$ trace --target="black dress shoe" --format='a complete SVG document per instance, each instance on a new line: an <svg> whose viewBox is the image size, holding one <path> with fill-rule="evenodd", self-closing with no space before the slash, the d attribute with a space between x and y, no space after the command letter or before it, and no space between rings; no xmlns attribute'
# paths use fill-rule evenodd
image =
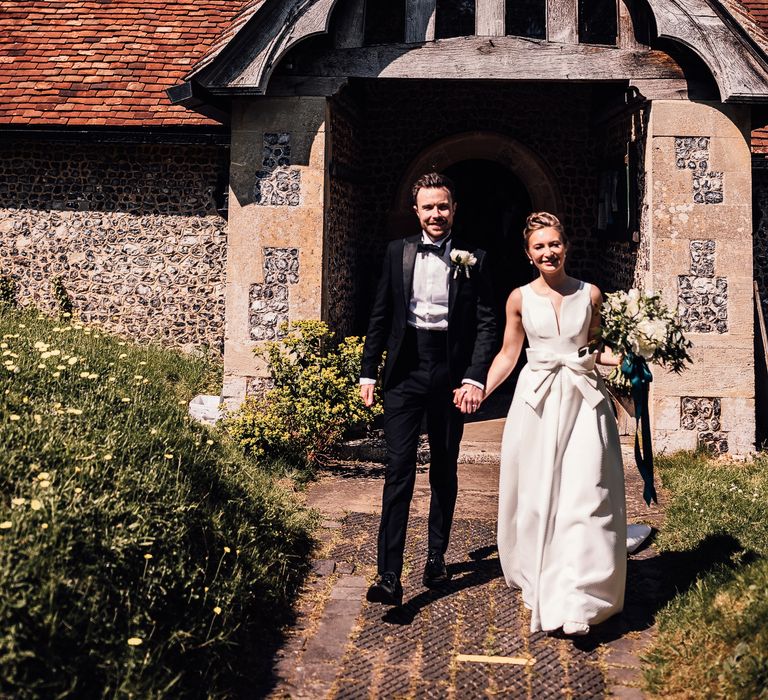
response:
<svg viewBox="0 0 768 700"><path fill-rule="evenodd" d="M428 588L436 587L449 581L451 577L447 570L443 554L436 550L430 550L427 559L424 570L423 579L423 585Z"/></svg>
<svg viewBox="0 0 768 700"><path fill-rule="evenodd" d="M375 602L387 605L402 605L403 590L399 579L394 572L385 572L378 576L376 582L369 587L366 597L369 602Z"/></svg>

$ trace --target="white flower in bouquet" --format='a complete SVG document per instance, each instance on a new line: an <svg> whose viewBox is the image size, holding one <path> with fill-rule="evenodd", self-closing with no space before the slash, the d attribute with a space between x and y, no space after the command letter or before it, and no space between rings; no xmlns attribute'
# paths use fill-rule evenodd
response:
<svg viewBox="0 0 768 700"><path fill-rule="evenodd" d="M602 310L603 321L600 332L600 341L618 354L629 356L634 355L648 362L654 362L677 372L682 371L691 360L687 350L692 345L684 336L682 327L675 313L669 310L657 294L642 293L637 289L632 289L627 292L623 291L607 294ZM618 388L628 389L629 381L620 368L615 368L608 380Z"/></svg>
<svg viewBox="0 0 768 700"><path fill-rule="evenodd" d="M635 317L640 313L640 291L634 288L626 294L626 307L628 315Z"/></svg>

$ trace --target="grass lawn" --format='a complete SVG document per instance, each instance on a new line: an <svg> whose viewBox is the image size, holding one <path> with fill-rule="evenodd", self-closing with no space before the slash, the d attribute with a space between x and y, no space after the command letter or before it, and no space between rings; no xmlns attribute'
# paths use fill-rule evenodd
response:
<svg viewBox="0 0 768 700"><path fill-rule="evenodd" d="M662 483L671 496L663 529L656 543L661 552L698 552L703 560L720 561L695 580L689 589L674 598L659 616L659 637L647 656L647 689L661 697L744 699L768 698L768 529L768 458L764 457L747 464L716 461L702 455L680 454L658 460Z"/></svg>
<svg viewBox="0 0 768 700"><path fill-rule="evenodd" d="M136 346L64 319L52 320L33 313L0 307L0 667L0 696L19 698L56 697L231 697L255 692L269 666L281 625L289 618L291 599L305 574L313 519L256 464L245 460L214 431L189 421L186 403L197 393L218 389L220 365L156 347Z"/></svg>

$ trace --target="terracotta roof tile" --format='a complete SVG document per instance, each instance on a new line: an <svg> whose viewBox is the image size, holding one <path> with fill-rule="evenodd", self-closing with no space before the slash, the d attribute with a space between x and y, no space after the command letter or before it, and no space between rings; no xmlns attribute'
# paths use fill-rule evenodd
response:
<svg viewBox="0 0 768 700"><path fill-rule="evenodd" d="M739 0L739 3L746 8L754 19L764 30L768 32L768 0Z"/></svg>
<svg viewBox="0 0 768 700"><path fill-rule="evenodd" d="M113 0L109 2L90 0L0 0L0 123L13 124L86 126L91 125L161 126L208 125L216 123L183 107L171 105L165 93L166 88L181 82L192 66L205 56L231 32L242 11L254 5L254 0Z"/></svg>

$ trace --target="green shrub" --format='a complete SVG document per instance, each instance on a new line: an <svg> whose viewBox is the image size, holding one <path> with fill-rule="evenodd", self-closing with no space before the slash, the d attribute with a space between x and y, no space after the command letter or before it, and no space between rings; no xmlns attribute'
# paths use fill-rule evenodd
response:
<svg viewBox="0 0 768 700"><path fill-rule="evenodd" d="M74 307L70 296L64 284L63 280L60 276L56 276L51 279L51 287L53 296L56 301L60 313L64 315L72 315Z"/></svg>
<svg viewBox="0 0 768 700"><path fill-rule="evenodd" d="M247 695L258 684L306 567L312 521L290 496L209 429L188 420L186 402L203 387L219 383L218 366L159 348L134 346L73 322L58 325L35 314L7 311L0 312L0 587L0 697L28 698L49 697L226 697Z"/></svg>
<svg viewBox="0 0 768 700"><path fill-rule="evenodd" d="M16 283L12 276L7 274L0 274L0 309L2 306L9 307L16 306Z"/></svg>
<svg viewBox="0 0 768 700"><path fill-rule="evenodd" d="M740 699L749 700L768 697L768 558L768 513L768 460L762 458L751 464L717 462L703 455L682 453L659 460L662 483L671 496L663 528L657 543L662 552L699 552L699 559L722 562L713 568L701 573L690 589L675 597L658 617L659 634L647 657L646 679L649 690L663 697Z"/></svg>
<svg viewBox="0 0 768 700"><path fill-rule="evenodd" d="M292 464L311 468L326 460L350 428L369 423L381 410L378 403L368 409L362 402L359 391L359 376L363 342L360 337L348 337L336 345L326 323L318 321L303 321L282 329L286 334L281 341L267 342L255 351L266 360L273 387L262 396L249 398L238 411L232 414L225 422L226 429L246 452L259 459L270 456L286 460Z"/></svg>

